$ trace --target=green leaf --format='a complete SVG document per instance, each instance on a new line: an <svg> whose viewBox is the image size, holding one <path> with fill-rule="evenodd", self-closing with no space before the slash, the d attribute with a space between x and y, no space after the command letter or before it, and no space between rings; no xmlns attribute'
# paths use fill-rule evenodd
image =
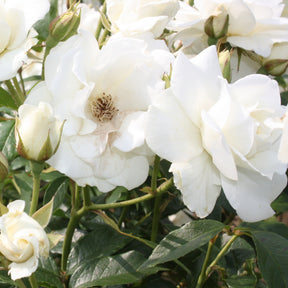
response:
<svg viewBox="0 0 288 288"><path fill-rule="evenodd" d="M230 286L228 287L235 288L254 288L257 280L255 277L251 276L236 276L226 279L225 278L225 282Z"/></svg>
<svg viewBox="0 0 288 288"><path fill-rule="evenodd" d="M0 149L3 153L4 154L8 161L13 160L13 159L17 154L16 148L16 144L14 132L15 122L14 120L10 120L6 121L0 122Z"/></svg>
<svg viewBox="0 0 288 288"><path fill-rule="evenodd" d="M30 208L31 197L33 188L33 178L29 176L25 173L20 173L22 174L16 174L12 177L14 177L15 184L18 186L16 187L20 195L20 198L25 201L26 205L25 206L25 212L28 213Z"/></svg>
<svg viewBox="0 0 288 288"><path fill-rule="evenodd" d="M45 205L47 203L54 197L53 204L54 202L53 209L54 210L55 210L60 207L64 200L66 191L67 191L69 185L69 181L67 177L60 177L62 178L58 178L52 182L51 183L45 193L44 197L44 201Z"/></svg>
<svg viewBox="0 0 288 288"><path fill-rule="evenodd" d="M36 270L36 272L35 273L38 284L42 286L40 287L51 288L64 288L63 284L62 283L59 278L60 276L60 275L58 276L51 272L47 270L40 267Z"/></svg>
<svg viewBox="0 0 288 288"><path fill-rule="evenodd" d="M17 110L18 107L17 106L13 100L11 96L6 90L1 87L0 88L0 107L6 107L10 108L14 110Z"/></svg>
<svg viewBox="0 0 288 288"><path fill-rule="evenodd" d="M288 194L286 193L282 193L278 198L274 200L271 204L272 209L276 211L278 213L282 213L288 211Z"/></svg>
<svg viewBox="0 0 288 288"><path fill-rule="evenodd" d="M10 275L9 277L8 275L8 271L2 270L0 270L0 283L3 284L1 283L6 284L11 284L15 286L16 288L17 286L17 284L12 280L11 279Z"/></svg>
<svg viewBox="0 0 288 288"><path fill-rule="evenodd" d="M256 231L251 232L254 243L256 247L257 261L258 265L263 277L267 283L269 287L273 288L280 287L288 287L288 248L288 240L282 237L277 234L272 232Z"/></svg>
<svg viewBox="0 0 288 288"><path fill-rule="evenodd" d="M36 23L34 26L35 29L38 33L40 38L44 40L48 37L49 33L49 26L53 19L57 16L58 12L58 0L50 0L50 8L49 12L45 15L45 17L37 22Z"/></svg>
<svg viewBox="0 0 288 288"><path fill-rule="evenodd" d="M8 208L0 202L0 214L1 216L7 213L8 213Z"/></svg>
<svg viewBox="0 0 288 288"><path fill-rule="evenodd" d="M153 251L146 263L141 268L154 266L158 264L170 261L177 259L206 244L207 242L218 234L224 228L224 224L220 222L212 220L201 220L188 223L178 229L173 231L166 236Z"/></svg>
<svg viewBox="0 0 288 288"><path fill-rule="evenodd" d="M60 234L52 233L47 233L47 236L49 240L50 245L50 249L54 248L60 241L64 239L64 235Z"/></svg>
<svg viewBox="0 0 288 288"><path fill-rule="evenodd" d="M158 272L161 268L153 268L149 270L138 270L139 266L147 259L140 253L135 251L130 251L123 254L96 259L91 259L88 261L83 261L80 265L75 271L71 277L69 284L69 287L74 288L83 288L95 286L108 285L116 285L132 283L141 280L145 275Z"/></svg>
<svg viewBox="0 0 288 288"><path fill-rule="evenodd" d="M53 209L53 197L47 204L43 206L32 215L32 216L44 229L49 223L50 219L52 215Z"/></svg>
<svg viewBox="0 0 288 288"><path fill-rule="evenodd" d="M77 243L73 248L70 253L68 260L68 264L67 273L72 274L77 267L87 260L93 259L93 261L98 258L109 256L116 252L127 244L131 241L131 239L120 234L112 228L104 224L98 224L95 226L95 230L89 233L82 238Z"/></svg>

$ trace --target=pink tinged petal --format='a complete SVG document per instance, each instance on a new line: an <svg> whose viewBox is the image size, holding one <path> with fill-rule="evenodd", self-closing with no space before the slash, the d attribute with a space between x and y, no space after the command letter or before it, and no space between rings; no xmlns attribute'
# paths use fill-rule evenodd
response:
<svg viewBox="0 0 288 288"><path fill-rule="evenodd" d="M145 134L144 130L145 112L138 111L126 116L117 132L119 135L113 143L112 146L123 152L127 152L131 151L137 147L141 146L144 144Z"/></svg>
<svg viewBox="0 0 288 288"><path fill-rule="evenodd" d="M214 165L219 169L222 174L231 179L237 180L237 171L236 167L232 153L223 133L217 125L205 111L202 111L202 130L201 128L202 135L203 145L205 149L211 156L213 160Z"/></svg>
<svg viewBox="0 0 288 288"><path fill-rule="evenodd" d="M271 180L252 170L239 167L238 170L238 181L235 181L222 177L222 185L225 195L232 206L237 212L240 217L245 221L254 222L266 219L274 215L274 212L270 205L273 200L280 194L285 187L287 183L286 175L279 175L276 172Z"/></svg>
<svg viewBox="0 0 288 288"><path fill-rule="evenodd" d="M174 63L173 71L171 79L171 87L176 97L183 108L195 124L199 127L201 120L201 110L207 110L218 100L219 94L219 83L218 76L222 76L215 46L211 46L196 56L190 61L184 54L180 53Z"/></svg>
<svg viewBox="0 0 288 288"><path fill-rule="evenodd" d="M188 206L191 211L196 212L197 216L202 218L208 216L212 211L214 207L221 190L221 184L220 179L219 172L213 164L210 156L205 152L194 158L192 161L179 163L176 162L171 164L170 171L173 173L175 186L182 192L184 204Z"/></svg>
<svg viewBox="0 0 288 288"><path fill-rule="evenodd" d="M156 106L151 106L147 115L146 130L146 140L148 145L152 150L155 153L171 162L181 162L188 161L203 151L202 142L199 130L187 116L185 112L173 95L171 89L167 89L157 100Z"/></svg>
<svg viewBox="0 0 288 288"><path fill-rule="evenodd" d="M236 102L230 97L229 92L229 88L227 82L223 78L222 83L222 95L218 102L213 106L211 108L208 113L209 115L222 131L228 144L238 151L244 155L248 154L252 147L254 140L254 136L256 129L254 122L247 111L242 105Z"/></svg>

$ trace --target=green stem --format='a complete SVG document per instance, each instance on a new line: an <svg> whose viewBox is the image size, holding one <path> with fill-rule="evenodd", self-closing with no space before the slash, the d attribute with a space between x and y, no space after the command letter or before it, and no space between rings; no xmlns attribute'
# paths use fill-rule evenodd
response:
<svg viewBox="0 0 288 288"><path fill-rule="evenodd" d="M156 242L157 238L158 230L159 229L160 213L161 195L156 194L155 200L154 203L153 218L152 225L151 240L152 242ZM152 193L156 193L157 185L158 174L159 170L160 158L158 155L156 155L154 160L154 164L151 182L151 187Z"/></svg>
<svg viewBox="0 0 288 288"><path fill-rule="evenodd" d="M104 29L103 33L100 38L98 44L99 42L99 48L101 49L104 44L106 39L110 32L105 27L105 31Z"/></svg>
<svg viewBox="0 0 288 288"><path fill-rule="evenodd" d="M34 273L29 277L29 281L32 288L38 288L39 287L35 276Z"/></svg>
<svg viewBox="0 0 288 288"><path fill-rule="evenodd" d="M17 96L19 103L23 104L25 100L25 98L22 90L20 86L16 77L15 77L11 80L13 80L14 87L16 88Z"/></svg>
<svg viewBox="0 0 288 288"><path fill-rule="evenodd" d="M207 269L205 274L206 278L208 277L213 268L218 262L225 254L228 250L232 244L240 235L241 234L236 234L231 237L231 238L225 245L221 250L216 257L212 262Z"/></svg>
<svg viewBox="0 0 288 288"><path fill-rule="evenodd" d="M89 187L87 186L82 188L83 192L83 195L84 207L90 206L92 202L91 203L90 194Z"/></svg>
<svg viewBox="0 0 288 288"><path fill-rule="evenodd" d="M97 28L95 33L95 37L98 42L100 35L101 31L104 26L102 22L101 16L98 22ZM104 15L106 12L106 1L103 4L101 13L102 12Z"/></svg>
<svg viewBox="0 0 288 288"><path fill-rule="evenodd" d="M61 269L64 273L66 270L67 266L67 262L71 247L73 234L74 234L74 231L78 225L81 218L88 210L84 207L79 210L80 211L75 212L72 211L70 220L67 227L63 244L62 256L61 261Z"/></svg>
<svg viewBox="0 0 288 288"><path fill-rule="evenodd" d="M8 89L9 92L13 100L13 101L18 108L21 104L19 103L18 102L16 95L17 93L14 87L10 81L11 80L7 80L3 82L5 83L5 84Z"/></svg>
<svg viewBox="0 0 288 288"><path fill-rule="evenodd" d="M151 193L150 193L143 196L137 198L124 201L120 202L105 204L92 204L91 206L87 207L90 210L101 210L110 209L128 206L132 205L151 199L155 197L155 195ZM173 178L171 178L159 186L156 190L156 194L159 195L165 193L173 184Z"/></svg>
<svg viewBox="0 0 288 288"><path fill-rule="evenodd" d="M22 74L22 69L20 69L19 72L20 81L22 92L25 98L26 98L26 95L25 86Z"/></svg>
<svg viewBox="0 0 288 288"><path fill-rule="evenodd" d="M201 272L198 279L196 288L201 288L203 285L206 279L205 273L207 268L209 259L211 255L212 249L214 245L214 238L209 241L207 252L206 255L202 268Z"/></svg>
<svg viewBox="0 0 288 288"><path fill-rule="evenodd" d="M157 183L159 168L160 161L160 157L157 155L156 154L154 161L154 165L152 174L151 185L151 189L153 193L155 193L157 188Z"/></svg>
<svg viewBox="0 0 288 288"><path fill-rule="evenodd" d="M37 209L39 196L40 186L40 175L43 169L44 165L44 163L40 162L30 161L31 165L31 170L33 178L33 185L32 198L29 214L31 217Z"/></svg>
<svg viewBox="0 0 288 288"><path fill-rule="evenodd" d="M17 285L17 287L22 288L26 288L26 287L22 280L20 279L19 279L15 281Z"/></svg>
<svg viewBox="0 0 288 288"><path fill-rule="evenodd" d="M128 209L128 206L125 207L124 206L121 212L121 214L118 221L118 227L120 228L123 222Z"/></svg>

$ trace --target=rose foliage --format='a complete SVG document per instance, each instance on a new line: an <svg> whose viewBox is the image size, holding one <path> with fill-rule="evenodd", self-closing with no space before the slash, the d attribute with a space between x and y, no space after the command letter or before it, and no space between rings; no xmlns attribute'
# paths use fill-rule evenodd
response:
<svg viewBox="0 0 288 288"><path fill-rule="evenodd" d="M288 192L287 187L288 139L288 72L288 34L287 1L275 0L103 0L93 1L35 0L0 0L0 268L0 287L86 288L91 287L115 288L158 287L187 288L246 287L271 288L288 287Z"/></svg>

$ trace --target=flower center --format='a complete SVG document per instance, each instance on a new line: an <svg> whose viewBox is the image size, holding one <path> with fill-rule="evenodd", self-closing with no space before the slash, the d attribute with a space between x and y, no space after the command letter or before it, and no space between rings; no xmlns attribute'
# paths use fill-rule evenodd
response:
<svg viewBox="0 0 288 288"><path fill-rule="evenodd" d="M100 122L106 122L112 120L115 114L119 111L114 105L111 95L106 95L104 92L101 97L93 97L90 101L90 107L92 115Z"/></svg>

